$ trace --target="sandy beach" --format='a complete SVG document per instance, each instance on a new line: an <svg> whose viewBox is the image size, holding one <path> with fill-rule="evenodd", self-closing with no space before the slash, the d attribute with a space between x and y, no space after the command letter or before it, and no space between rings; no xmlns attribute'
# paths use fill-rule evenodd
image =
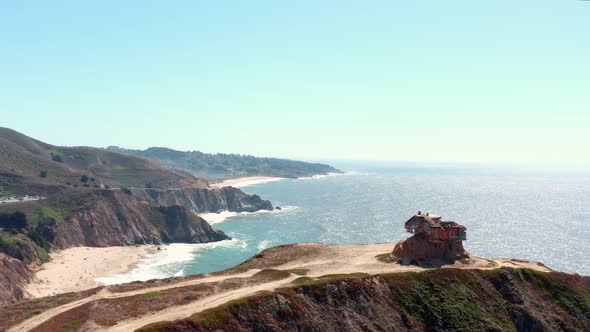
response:
<svg viewBox="0 0 590 332"><path fill-rule="evenodd" d="M252 177L246 177L230 179L225 180L221 182L209 184L213 187L219 187L217 188L223 187L230 186L238 188L238 187L242 187L255 184L271 182L278 181L285 179L280 177L273 177L256 176Z"/></svg>
<svg viewBox="0 0 590 332"><path fill-rule="evenodd" d="M157 246L147 245L145 246L111 247L101 248L77 247L51 253L51 261L42 265L36 274L35 279L27 286L26 291L31 298L42 297L62 293L80 291L98 286L95 279L101 277L107 277L122 273L127 272L137 263L148 254L155 252Z"/></svg>

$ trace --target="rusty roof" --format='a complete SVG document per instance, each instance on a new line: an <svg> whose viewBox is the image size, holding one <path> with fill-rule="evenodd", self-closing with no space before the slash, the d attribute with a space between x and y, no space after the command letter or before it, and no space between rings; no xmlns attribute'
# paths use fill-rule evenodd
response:
<svg viewBox="0 0 590 332"><path fill-rule="evenodd" d="M441 216L432 214L416 214L408 220L405 224L407 226L413 223L420 223L424 222L428 223L430 227L435 228L445 228L443 229L457 227L467 230L465 229L467 228L453 221L443 221Z"/></svg>

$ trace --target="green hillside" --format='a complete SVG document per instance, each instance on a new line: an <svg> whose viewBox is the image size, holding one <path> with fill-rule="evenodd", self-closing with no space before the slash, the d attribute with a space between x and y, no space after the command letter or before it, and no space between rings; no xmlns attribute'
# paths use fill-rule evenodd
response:
<svg viewBox="0 0 590 332"><path fill-rule="evenodd" d="M10 129L0 127L0 196L11 194L21 195L28 194L42 195L54 192L64 187L92 187L99 186L101 182L105 185L112 187L147 187L162 188L203 187L207 186L207 182L182 171L168 169L150 160L97 148L87 147L58 147L34 139Z"/></svg>
<svg viewBox="0 0 590 332"><path fill-rule="evenodd" d="M341 173L341 171L331 166L323 164L273 158L263 158L246 155L232 154L211 154L198 151L179 151L166 148L154 147L143 150L133 150L110 146L107 150L139 156L150 159L168 167L188 172L195 176L211 180L217 180L240 177L255 176L268 176L294 178L333 173Z"/></svg>

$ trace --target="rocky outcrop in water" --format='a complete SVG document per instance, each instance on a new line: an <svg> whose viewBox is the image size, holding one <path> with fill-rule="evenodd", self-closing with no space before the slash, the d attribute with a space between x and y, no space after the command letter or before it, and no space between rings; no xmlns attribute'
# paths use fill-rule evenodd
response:
<svg viewBox="0 0 590 332"><path fill-rule="evenodd" d="M235 212L254 212L260 210L273 210L272 204L267 200L263 200L257 195L249 195L237 188L231 187L225 187L221 188L187 188L176 190L146 189L133 189L133 195L140 199L147 201L149 204L157 206L167 206L180 205L196 211L200 213L205 212L220 212L225 210Z"/></svg>
<svg viewBox="0 0 590 332"><path fill-rule="evenodd" d="M439 269L418 273L403 273L354 279L342 279L335 276L329 281L316 282L234 301L183 320L152 324L138 331L320 331L324 332L339 331L363 332L370 331L590 331L590 277L505 268L488 271L479 270Z"/></svg>

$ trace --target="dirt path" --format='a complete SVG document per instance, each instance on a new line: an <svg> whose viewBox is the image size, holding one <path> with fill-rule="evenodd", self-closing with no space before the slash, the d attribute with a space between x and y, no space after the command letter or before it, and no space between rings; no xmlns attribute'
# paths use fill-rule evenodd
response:
<svg viewBox="0 0 590 332"><path fill-rule="evenodd" d="M51 309L10 328L8 332L27 331L55 316L74 308L98 299L109 299L132 296L167 289L221 281L231 278L248 278L265 268L284 270L291 270L295 269L304 270L307 277L315 278L331 274L344 274L362 272L370 275L396 272L423 271L427 269L415 266L405 266L394 263L381 261L378 256L391 252L394 245L390 243L363 245L330 245L310 243L292 245L285 249L279 248L274 248L263 253L256 261L256 267L243 272L223 275L216 275L155 287L145 288L127 292L111 293L106 289L92 296ZM164 310L120 322L115 326L108 328L95 325L86 327L90 330L121 331L132 331L151 323L162 321L171 321L184 318L207 309L212 308L232 300L252 295L261 291L271 291L280 287L287 287L292 285L291 281L300 276L293 274L287 278L216 293L185 305L174 306ZM492 269L500 267L527 268L546 272L551 271L540 263L509 259L490 259L475 257L442 267L443 268L476 269Z"/></svg>
<svg viewBox="0 0 590 332"><path fill-rule="evenodd" d="M113 327L105 329L103 331L124 332L133 331L149 324L164 321L172 321L178 319L187 317L191 315L223 304L229 301L253 295L262 291L271 291L277 288L284 287L290 285L292 280L296 279L297 275L289 278L278 281L266 283L254 286L216 294L191 303L186 305L178 306L174 307L132 320L124 321Z"/></svg>
<svg viewBox="0 0 590 332"><path fill-rule="evenodd" d="M113 293L105 289L96 294L46 311L10 328L7 332L22 331L28 331L41 324L51 318L71 309L99 299L110 299L133 296L155 291L159 291L174 288L187 286L205 283L216 282L231 278L246 278L251 276L261 270L250 270L243 273L224 276L213 276L163 286L146 288L127 292Z"/></svg>

